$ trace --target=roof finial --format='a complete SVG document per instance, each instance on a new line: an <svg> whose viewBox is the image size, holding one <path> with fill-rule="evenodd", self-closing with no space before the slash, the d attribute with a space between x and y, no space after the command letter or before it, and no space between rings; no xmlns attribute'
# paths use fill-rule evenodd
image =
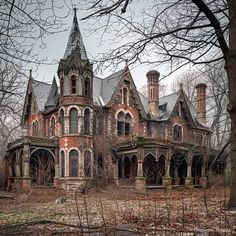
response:
<svg viewBox="0 0 236 236"><path fill-rule="evenodd" d="M183 83L182 82L178 85L180 86L180 90L184 89L183 88Z"/></svg>
<svg viewBox="0 0 236 236"><path fill-rule="evenodd" d="M30 71L29 78L32 78L32 69L31 70L30 68L29 73Z"/></svg>
<svg viewBox="0 0 236 236"><path fill-rule="evenodd" d="M128 66L128 59L125 59L125 65Z"/></svg>

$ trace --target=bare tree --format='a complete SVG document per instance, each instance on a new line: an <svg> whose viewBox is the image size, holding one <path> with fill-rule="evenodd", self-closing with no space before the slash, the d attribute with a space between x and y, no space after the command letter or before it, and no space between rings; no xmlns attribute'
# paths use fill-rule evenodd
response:
<svg viewBox="0 0 236 236"><path fill-rule="evenodd" d="M100 61L103 65L109 60L115 63L120 63L125 59L129 59L130 63L141 62L160 64L169 63L168 72L170 73L187 64L191 63L195 65L224 60L228 83L228 98L229 102L227 106L231 121L231 148L232 162L229 207L236 207L236 97L235 93L236 89L236 26L236 0L194 0L152 1L144 4L141 8L142 17L137 16L139 1L120 0L114 1L102 1L98 0L86 1L89 13L86 19L95 17L98 22L104 22L104 25L100 25L98 29L103 30L103 36L106 32L115 31L116 35L114 43L118 40L119 45L114 49L107 53L103 53ZM99 17L106 17L106 21L101 21ZM151 58L150 55L157 55Z"/></svg>
<svg viewBox="0 0 236 236"><path fill-rule="evenodd" d="M66 27L64 23L64 18L69 15L69 10L72 6L72 2L69 0L54 1L40 0L24 0L14 1L7 0L1 1L0 12L0 60L12 63L17 67L18 64L33 62L37 64L44 63L48 63L46 58L41 58L36 51L35 48L46 48L46 36L66 30Z"/></svg>

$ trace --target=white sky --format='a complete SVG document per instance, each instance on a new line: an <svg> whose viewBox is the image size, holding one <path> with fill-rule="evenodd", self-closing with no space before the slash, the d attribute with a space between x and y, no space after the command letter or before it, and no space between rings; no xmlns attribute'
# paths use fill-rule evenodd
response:
<svg viewBox="0 0 236 236"><path fill-rule="evenodd" d="M68 26L68 30L64 32L48 36L45 40L47 44L46 49L38 49L38 54L39 52L40 57L47 57L49 62L53 60L59 62L62 57L63 57L64 53L67 43L73 19L73 10L70 16L65 19L64 22ZM79 18L85 13L78 10L77 15L79 22L79 26L81 33L83 37L83 41L89 58L95 57L99 53L99 48L100 38L96 37L96 35L92 34L89 35L87 31L87 25L86 21L80 21ZM154 68L153 66L143 65L129 66L132 76L138 89L143 85L146 85L146 74L150 69L154 69L159 71L162 77L163 72L161 68ZM55 65L40 65L37 71L35 67L32 67L33 71L33 76L35 79L47 82L51 82L55 74L57 79L57 71L58 63L53 64ZM166 78L161 82L168 85L169 91L173 80L177 75L173 75ZM110 70L105 70L103 75L97 74L96 75L103 78L115 72ZM125 63L121 66L125 66ZM182 72L180 71L178 74Z"/></svg>

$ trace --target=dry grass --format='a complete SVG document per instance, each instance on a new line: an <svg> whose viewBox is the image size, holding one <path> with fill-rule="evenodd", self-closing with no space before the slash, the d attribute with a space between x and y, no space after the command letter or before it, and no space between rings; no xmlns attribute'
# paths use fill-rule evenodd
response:
<svg viewBox="0 0 236 236"><path fill-rule="evenodd" d="M109 235L114 233L114 229L119 229L115 232L123 231L120 235L124 235L130 233L153 235L175 235L184 233L187 235L192 235L197 232L200 235L236 235L236 213L225 208L229 193L227 188L217 187L205 191L202 189L185 189L165 192L160 190L141 194L126 190L116 189L112 188L104 190L98 193L91 192L83 196L68 196L64 191L40 189L34 190L29 196L23 195L16 195L15 199L0 199L0 224L6 228L12 225L22 223L26 225L35 221L34 228L42 229L39 222L43 222L48 226L44 228L58 229L58 224L61 224L62 229L78 230L81 235L95 234L98 230L103 235ZM54 200L60 196L66 196L67 201L57 205Z"/></svg>

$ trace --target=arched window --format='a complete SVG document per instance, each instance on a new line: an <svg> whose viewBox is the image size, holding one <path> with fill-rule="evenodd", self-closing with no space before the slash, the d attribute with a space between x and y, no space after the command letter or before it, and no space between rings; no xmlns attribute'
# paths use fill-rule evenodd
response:
<svg viewBox="0 0 236 236"><path fill-rule="evenodd" d="M84 176L87 177L91 177L91 155L90 151L86 150L84 154Z"/></svg>
<svg viewBox="0 0 236 236"><path fill-rule="evenodd" d="M130 114L128 112L125 116L122 111L120 112L119 113L117 117L117 135L120 136L128 136L131 132L131 128L132 118Z"/></svg>
<svg viewBox="0 0 236 236"><path fill-rule="evenodd" d="M179 125L175 125L173 131L173 140L176 141L182 141L182 127Z"/></svg>
<svg viewBox="0 0 236 236"><path fill-rule="evenodd" d="M71 77L71 94L76 94L76 77Z"/></svg>
<svg viewBox="0 0 236 236"><path fill-rule="evenodd" d="M60 95L63 96L64 94L64 78L61 78L60 81Z"/></svg>
<svg viewBox="0 0 236 236"><path fill-rule="evenodd" d="M87 78L85 80L85 96L90 97L90 80L91 79Z"/></svg>
<svg viewBox="0 0 236 236"><path fill-rule="evenodd" d="M55 136L55 119L56 118L52 117L51 122L51 136Z"/></svg>
<svg viewBox="0 0 236 236"><path fill-rule="evenodd" d="M65 175L65 154L63 150L61 152L61 169L60 167L61 171L61 177L64 177Z"/></svg>
<svg viewBox="0 0 236 236"><path fill-rule="evenodd" d="M60 119L61 131L61 135L64 135L65 130L64 117L64 112L62 109L60 112Z"/></svg>
<svg viewBox="0 0 236 236"><path fill-rule="evenodd" d="M118 113L117 120L117 134L118 136L122 136L124 133L124 114L122 111Z"/></svg>
<svg viewBox="0 0 236 236"><path fill-rule="evenodd" d="M78 133L78 112L76 108L72 108L70 111L70 133L73 134Z"/></svg>
<svg viewBox="0 0 236 236"><path fill-rule="evenodd" d="M84 134L90 134L90 110L89 109L85 109L84 114Z"/></svg>
<svg viewBox="0 0 236 236"><path fill-rule="evenodd" d="M128 136L131 132L131 123L132 119L130 114L128 114L130 113L126 114L125 119L125 135Z"/></svg>
<svg viewBox="0 0 236 236"><path fill-rule="evenodd" d="M71 150L69 154L70 171L70 176L73 177L77 177L78 175L78 154L77 150Z"/></svg>

